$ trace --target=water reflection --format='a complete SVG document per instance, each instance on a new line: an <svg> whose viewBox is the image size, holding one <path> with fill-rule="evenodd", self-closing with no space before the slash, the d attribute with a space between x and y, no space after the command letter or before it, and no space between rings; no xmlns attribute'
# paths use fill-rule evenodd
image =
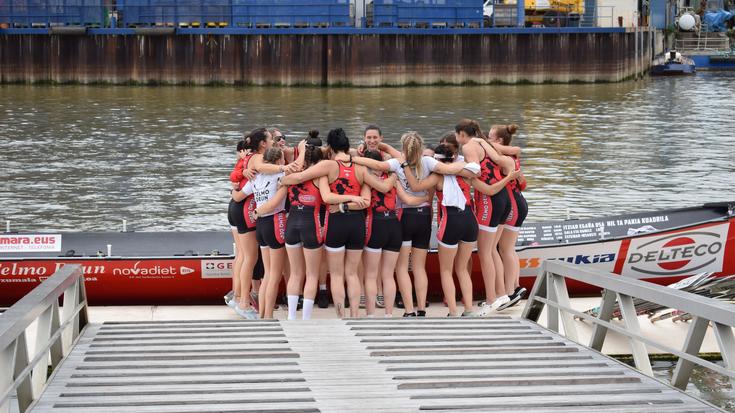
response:
<svg viewBox="0 0 735 413"><path fill-rule="evenodd" d="M14 229L117 230L123 217L139 230L213 230L226 228L227 175L234 160L233 147L243 131L262 124L281 126L294 140L314 126L325 132L331 127L342 126L356 139L368 122L380 124L389 142L396 143L402 131L417 130L432 144L461 117L478 118L486 129L491 123L514 122L522 126L518 144L524 148L524 167L529 180L530 220L564 218L568 208L574 216L585 217L691 205L710 201L735 199L730 191L733 182L735 138L732 126L734 75L725 73L706 73L684 79L656 79L644 82L601 85L568 85L376 88L372 89L162 87L0 86L0 204L3 218L12 220Z"/></svg>

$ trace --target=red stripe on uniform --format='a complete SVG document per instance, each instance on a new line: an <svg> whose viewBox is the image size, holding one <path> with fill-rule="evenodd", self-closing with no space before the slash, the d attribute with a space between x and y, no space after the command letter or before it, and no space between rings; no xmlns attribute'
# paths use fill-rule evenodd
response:
<svg viewBox="0 0 735 413"><path fill-rule="evenodd" d="M513 192L509 186L505 186L507 191L511 202L511 211L507 218L505 223L510 226L515 227L518 220L519 210L518 212L518 207L515 196Z"/></svg>
<svg viewBox="0 0 735 413"><path fill-rule="evenodd" d="M441 214L441 218L439 226L437 233L437 239L442 241L444 233L446 229L447 217L446 207L442 205L440 208Z"/></svg>
<svg viewBox="0 0 735 413"><path fill-rule="evenodd" d="M365 223L365 243L367 244L369 241L372 233L373 221L373 212L370 208L367 212Z"/></svg>
<svg viewBox="0 0 735 413"><path fill-rule="evenodd" d="M251 195L246 198L243 210L244 217L247 229L255 228L256 224L256 220L252 219L252 215L256 207L254 196Z"/></svg>
<svg viewBox="0 0 735 413"><path fill-rule="evenodd" d="M322 228L320 224L319 215L319 209L318 205L315 209L314 207L314 212L313 216L315 225L315 232L317 239L317 240L320 244L323 243L323 235Z"/></svg>
<svg viewBox="0 0 735 413"><path fill-rule="evenodd" d="M274 231L276 239L280 244L285 244L285 231L287 218L285 212L280 212L275 214L273 219L274 225Z"/></svg>

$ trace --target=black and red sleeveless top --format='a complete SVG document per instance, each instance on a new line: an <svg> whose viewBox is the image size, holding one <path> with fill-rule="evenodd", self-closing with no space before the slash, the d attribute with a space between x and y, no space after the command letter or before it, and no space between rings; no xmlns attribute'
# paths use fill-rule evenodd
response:
<svg viewBox="0 0 735 413"><path fill-rule="evenodd" d="M522 181L521 183L519 179L515 179L510 182L509 182L508 186L512 191L519 192L523 191L526 187L526 183ZM513 159L515 163L515 168L516 170L520 170L520 160L519 158L515 156L511 156Z"/></svg>
<svg viewBox="0 0 735 413"><path fill-rule="evenodd" d="M384 213L387 212L392 212L396 210L396 188L392 187L388 192L384 193L374 189L371 189L371 208L376 212ZM386 179L388 175L384 172L381 176L381 179Z"/></svg>
<svg viewBox="0 0 735 413"><path fill-rule="evenodd" d="M353 163L349 166L344 165L341 161L336 161L339 168L338 176L336 180L329 184L331 192L341 195L351 195L358 196L360 195L361 185L356 176L355 169L355 164Z"/></svg>
<svg viewBox="0 0 735 413"><path fill-rule="evenodd" d="M318 187L311 180L298 184L289 186L288 190L289 202L292 207L309 207L318 208L322 203L321 195Z"/></svg>
<svg viewBox="0 0 735 413"><path fill-rule="evenodd" d="M239 158L236 164L230 174L230 181L234 183L240 183L240 181L244 178L243 173L244 158ZM241 187L237 189L241 190L243 188Z"/></svg>
<svg viewBox="0 0 735 413"><path fill-rule="evenodd" d="M239 182L238 190L242 190L249 180L245 176L244 178L243 170L247 168L250 159L252 158L253 154L249 154L244 158L239 159L235 166L230 174L230 182Z"/></svg>
<svg viewBox="0 0 735 413"><path fill-rule="evenodd" d="M483 159L480 162L481 171L480 172L479 179L485 183L491 185L499 181L503 178L502 172L500 166L493 162L489 155L487 153L483 147L483 151L485 155Z"/></svg>

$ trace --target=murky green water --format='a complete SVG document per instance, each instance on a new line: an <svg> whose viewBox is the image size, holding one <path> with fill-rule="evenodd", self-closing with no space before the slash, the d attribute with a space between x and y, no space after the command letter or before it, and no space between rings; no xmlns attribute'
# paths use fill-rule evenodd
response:
<svg viewBox="0 0 735 413"><path fill-rule="evenodd" d="M685 392L706 401L728 412L735 412L735 381L725 376L713 372L703 367L695 366ZM654 376L665 383L670 383L677 363L673 361L658 360L660 361L652 361L652 365ZM625 359L624 363L634 366L632 359ZM724 366L722 360L715 363Z"/></svg>
<svg viewBox="0 0 735 413"><path fill-rule="evenodd" d="M522 126L517 143L524 148L524 168L529 181L530 220L565 218L567 209L576 217L585 217L700 204L707 201L735 199L731 188L735 180L735 102L732 98L735 74L709 72L686 78L653 79L642 82L600 85L569 85L376 88L372 89L263 88L28 86L0 85L0 219L10 219L15 230L63 229L95 230L118 229L123 218L139 230L209 230L226 228L227 175L234 161L234 145L244 131L260 125L280 125L295 141L313 126L325 131L340 125L355 139L369 122L381 125L389 142L395 143L402 132L415 129L433 144L462 117L478 118L486 129L491 123L514 122Z"/></svg>
<svg viewBox="0 0 735 413"><path fill-rule="evenodd" d="M530 220L563 219L569 209L573 216L584 217L695 205L711 201L734 200L735 168L735 74L712 72L686 78L654 79L642 82L601 85L572 85L385 88L381 89L124 87L49 86L0 86L0 219L12 220L13 230L119 230L122 218L137 230L226 230L227 176L235 160L233 148L243 132L257 126L280 126L295 142L314 126L325 131L342 125L354 139L369 122L381 125L389 142L396 143L402 131L417 130L432 144L462 117L478 118L486 129L492 123L518 122L522 129L517 143L524 148L523 162L529 185ZM735 411L732 381L697 369L688 391L728 410ZM653 368L663 378L673 371L673 363L659 362Z"/></svg>

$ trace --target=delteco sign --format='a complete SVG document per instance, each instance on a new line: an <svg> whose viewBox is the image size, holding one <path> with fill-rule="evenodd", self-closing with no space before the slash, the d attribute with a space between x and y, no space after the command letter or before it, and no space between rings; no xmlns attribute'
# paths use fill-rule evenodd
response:
<svg viewBox="0 0 735 413"><path fill-rule="evenodd" d="M728 224L723 224L705 228L657 237L645 237L631 241L623 273L631 273L652 276L672 276L693 274L697 272L718 272L722 270L724 259L725 244L727 237Z"/></svg>

